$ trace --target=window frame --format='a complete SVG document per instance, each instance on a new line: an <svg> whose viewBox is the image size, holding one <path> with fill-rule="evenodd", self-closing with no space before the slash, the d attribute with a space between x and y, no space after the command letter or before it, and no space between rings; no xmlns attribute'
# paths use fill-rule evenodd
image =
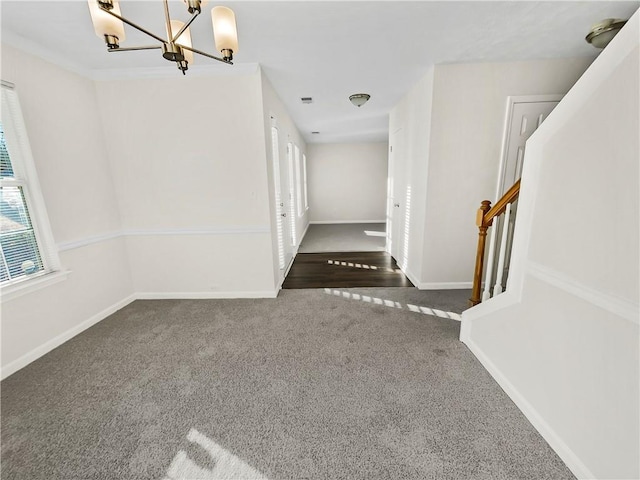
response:
<svg viewBox="0 0 640 480"><path fill-rule="evenodd" d="M0 186L5 187L21 187L24 199L36 241L36 245L42 261L43 269L35 273L9 280L0 284L0 298L4 301L53 283L65 278L68 272L62 272L61 266L56 246L53 237L38 179L34 161L18 96L14 85L3 80L1 86L2 121L7 149L10 155L11 164L15 177L0 179Z"/></svg>

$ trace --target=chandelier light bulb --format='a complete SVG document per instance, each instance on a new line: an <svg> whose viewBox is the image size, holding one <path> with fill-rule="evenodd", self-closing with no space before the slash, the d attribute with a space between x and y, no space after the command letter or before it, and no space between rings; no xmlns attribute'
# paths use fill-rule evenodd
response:
<svg viewBox="0 0 640 480"><path fill-rule="evenodd" d="M223 57L232 59L232 54L238 52L238 40L237 29L234 12L229 8L222 6L216 6L211 11L212 21L214 33L214 39L217 50L223 53Z"/></svg>
<svg viewBox="0 0 640 480"><path fill-rule="evenodd" d="M126 39L124 27L124 23L120 20L107 13L100 8L97 0L88 0L88 4L92 21L96 35L100 38L115 37L120 43ZM121 15L120 8L117 0L112 0L112 6L111 11L117 15ZM111 49L114 45L108 43Z"/></svg>
<svg viewBox="0 0 640 480"><path fill-rule="evenodd" d="M189 26L196 20L207 0L183 0L191 16L186 23L178 20L172 20L170 15L169 0L162 0L165 14L165 37L160 36L152 32L121 15L118 0L88 0L89 8L96 35L104 39L109 52L126 52L146 50L160 50L164 59L175 63L183 75L194 61L194 53L229 65L233 64L233 54L238 51L237 29L234 12L226 7L214 7L211 12L212 21L214 29L214 39L221 56L213 55L193 47ZM158 42L153 45L145 45L120 47L120 42L125 39L124 23Z"/></svg>
<svg viewBox="0 0 640 480"><path fill-rule="evenodd" d="M190 30L188 27L178 38L175 42L178 45L183 46L192 47L192 44ZM171 33L167 35L172 38L184 26L184 22L177 20L171 20ZM194 60L194 56L193 52L187 49L183 49L183 54L185 58L189 65L193 65Z"/></svg>

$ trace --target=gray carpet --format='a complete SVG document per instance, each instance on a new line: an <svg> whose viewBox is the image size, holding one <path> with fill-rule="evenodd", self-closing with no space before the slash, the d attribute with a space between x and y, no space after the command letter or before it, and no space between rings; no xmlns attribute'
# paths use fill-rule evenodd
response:
<svg viewBox="0 0 640 480"><path fill-rule="evenodd" d="M362 296L367 295L373 297L389 300L400 303L404 309L409 305L424 307L460 314L469 307L468 303L471 296L471 289L447 290L420 290L414 287L377 287L375 288L359 288L331 289L343 292L348 292L352 297L354 293Z"/></svg>
<svg viewBox="0 0 640 480"><path fill-rule="evenodd" d="M570 472L458 338L459 322L334 296L321 290L286 290L276 299L244 300L163 300L134 302L2 382L2 479L48 480L222 478L315 479L572 479Z"/></svg>
<svg viewBox="0 0 640 480"><path fill-rule="evenodd" d="M362 223L360 224L311 224L308 229L299 247L299 253L345 252L356 252L385 251L386 237L386 225L382 223Z"/></svg>

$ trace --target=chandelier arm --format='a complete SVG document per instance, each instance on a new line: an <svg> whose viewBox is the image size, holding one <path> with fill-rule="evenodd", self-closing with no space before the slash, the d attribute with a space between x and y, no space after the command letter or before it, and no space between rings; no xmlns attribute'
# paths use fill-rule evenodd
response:
<svg viewBox="0 0 640 480"><path fill-rule="evenodd" d="M233 65L233 62L231 61L224 60L224 59L207 53L194 48L189 47L184 45L180 45L181 48L185 49L204 56L221 62L227 64Z"/></svg>
<svg viewBox="0 0 640 480"><path fill-rule="evenodd" d="M146 50L159 49L163 47L160 45L153 45L151 46L127 47L122 47L110 49L108 49L109 52L128 51Z"/></svg>
<svg viewBox="0 0 640 480"><path fill-rule="evenodd" d="M182 34L191 24L199 14L201 12L195 11L192 15L188 22L184 24L180 30L175 34L171 41L174 42L179 38Z"/></svg>
<svg viewBox="0 0 640 480"><path fill-rule="evenodd" d="M142 27L127 19L105 8L104 9L100 4L99 8L103 11L116 18L138 30L159 41L163 43L167 43L166 40L150 32Z"/></svg>
<svg viewBox="0 0 640 480"><path fill-rule="evenodd" d="M163 0L165 16L166 29L169 39L168 43L174 43L175 40L171 39L171 32L172 32L170 15L169 11L168 0Z"/></svg>

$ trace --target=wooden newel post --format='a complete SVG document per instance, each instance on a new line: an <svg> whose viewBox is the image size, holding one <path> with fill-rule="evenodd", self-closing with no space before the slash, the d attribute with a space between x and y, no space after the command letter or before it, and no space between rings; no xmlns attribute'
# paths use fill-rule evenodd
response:
<svg viewBox="0 0 640 480"><path fill-rule="evenodd" d="M479 229L479 233L474 275L472 293L470 300L470 306L474 306L480 303L481 299L481 286L483 270L485 246L488 227L492 224L489 222L485 223L485 216L491 207L491 202L487 200L483 200L477 212L476 223Z"/></svg>

